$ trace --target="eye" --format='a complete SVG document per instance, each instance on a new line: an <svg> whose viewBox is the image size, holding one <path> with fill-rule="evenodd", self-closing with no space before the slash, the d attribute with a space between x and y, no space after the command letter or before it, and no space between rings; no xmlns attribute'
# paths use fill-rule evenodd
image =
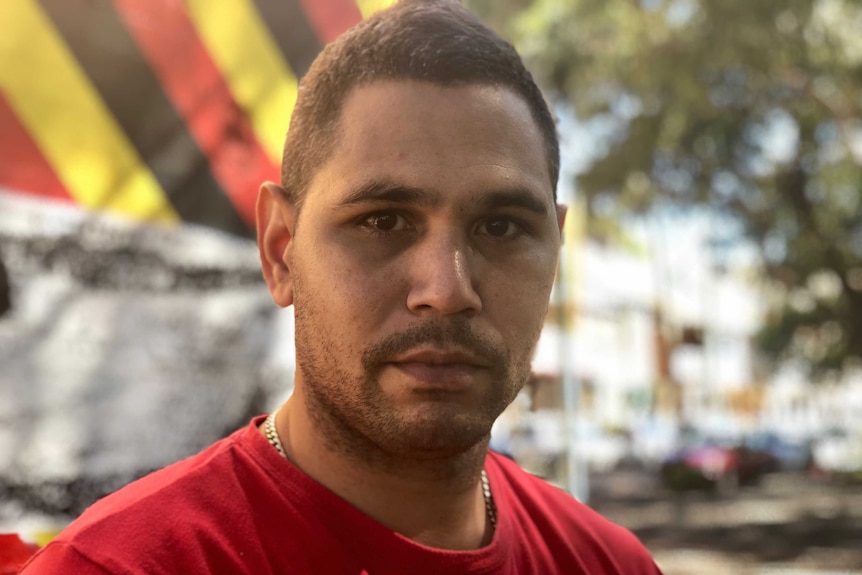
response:
<svg viewBox="0 0 862 575"><path fill-rule="evenodd" d="M360 222L362 226L375 233L386 233L404 230L408 227L407 222L404 217L395 212L388 211L384 212L378 212L367 216Z"/></svg>
<svg viewBox="0 0 862 575"><path fill-rule="evenodd" d="M482 225L481 230L488 235L495 238L507 238L518 234L521 230L517 223L506 217L496 217L486 220Z"/></svg>

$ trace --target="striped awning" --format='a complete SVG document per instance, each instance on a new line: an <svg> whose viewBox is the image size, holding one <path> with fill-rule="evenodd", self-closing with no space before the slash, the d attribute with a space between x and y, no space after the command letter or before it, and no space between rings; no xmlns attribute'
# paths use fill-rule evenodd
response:
<svg viewBox="0 0 862 575"><path fill-rule="evenodd" d="M87 210L118 214L143 221L195 223L242 235L252 234L254 201L261 181L278 179L281 150L296 95L297 83L323 45L369 14L394 0L46 0L1 0L0 5L0 188L76 204Z"/></svg>

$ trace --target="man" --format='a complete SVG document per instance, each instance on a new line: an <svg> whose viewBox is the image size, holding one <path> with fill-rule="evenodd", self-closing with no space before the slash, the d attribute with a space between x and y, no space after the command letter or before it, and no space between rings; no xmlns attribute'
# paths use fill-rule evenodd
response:
<svg viewBox="0 0 862 575"><path fill-rule="evenodd" d="M264 183L258 201L258 240L264 277L278 306L294 306L297 364L294 394L280 409L199 454L146 477L97 503L32 561L23 573L318 573L373 574L504 573L509 574L658 573L658 569L633 535L487 449L491 425L529 378L531 357L546 315L566 211L554 202L560 155L553 120L535 84L515 52L455 2L405 2L362 23L325 49L302 82L285 148L281 186Z"/></svg>

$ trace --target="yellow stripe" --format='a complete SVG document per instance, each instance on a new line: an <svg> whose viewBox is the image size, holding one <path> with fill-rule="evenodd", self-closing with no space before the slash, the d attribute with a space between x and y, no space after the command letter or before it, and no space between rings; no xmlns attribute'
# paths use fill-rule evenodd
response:
<svg viewBox="0 0 862 575"><path fill-rule="evenodd" d="M269 156L275 164L280 164L283 144L296 98L297 80L282 57L266 26L249 0L187 0L188 12L199 34L241 108L248 114L257 137Z"/></svg>
<svg viewBox="0 0 862 575"><path fill-rule="evenodd" d="M355 0L362 14L363 18L367 18L376 12L395 4L397 0Z"/></svg>
<svg viewBox="0 0 862 575"><path fill-rule="evenodd" d="M174 221L178 218L152 173L139 156L62 40L47 16L34 0L3 0L0 4L0 85L11 105L71 194L81 205L88 208L116 212L139 219Z"/></svg>

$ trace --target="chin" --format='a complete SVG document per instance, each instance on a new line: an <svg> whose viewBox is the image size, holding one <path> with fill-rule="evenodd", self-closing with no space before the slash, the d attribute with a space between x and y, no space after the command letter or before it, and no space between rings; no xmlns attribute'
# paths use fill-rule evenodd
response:
<svg viewBox="0 0 862 575"><path fill-rule="evenodd" d="M493 418L483 417L474 413L442 413L439 408L432 413L415 414L411 417L403 417L385 433L385 439L380 442L390 452L414 457L418 455L428 458L449 457L459 455L473 448L479 443L488 440Z"/></svg>

